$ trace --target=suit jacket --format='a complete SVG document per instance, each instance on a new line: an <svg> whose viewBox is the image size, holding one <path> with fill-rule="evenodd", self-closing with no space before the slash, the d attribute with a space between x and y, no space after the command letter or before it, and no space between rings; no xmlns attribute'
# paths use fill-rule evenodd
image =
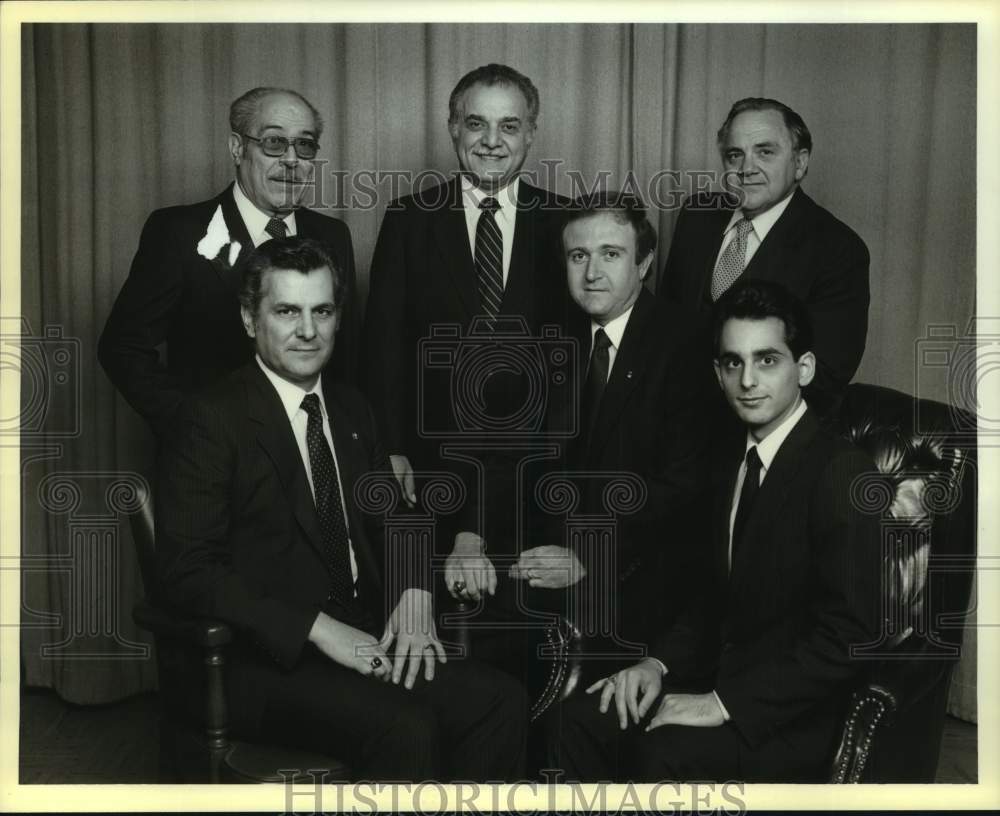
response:
<svg viewBox="0 0 1000 816"><path fill-rule="evenodd" d="M796 718L804 716L827 723L842 710L862 663L851 658L849 646L877 641L880 610L881 545L879 519L858 509L851 486L859 475L876 471L868 455L823 429L810 408L784 440L761 485L729 569L729 522L735 484L745 445L732 451L728 462L718 470L710 519L713 565L706 588L684 616L651 650L680 681L707 677L731 715L731 723L753 747Z"/></svg>
<svg viewBox="0 0 1000 816"><path fill-rule="evenodd" d="M798 188L784 212L768 233L743 273L745 277L782 283L805 303L813 320L817 366L816 377L806 393L813 408L827 414L859 366L865 348L869 299L869 252L859 236ZM720 195L690 201L679 214L658 294L707 315L711 309L710 289L713 271L727 225L732 215L732 207Z"/></svg>
<svg viewBox="0 0 1000 816"><path fill-rule="evenodd" d="M358 626L357 609L339 607L331 594L331 583L322 553L320 524L302 459L280 398L254 360L205 391L186 400L174 421L167 444L160 447L156 485L157 566L163 600L191 614L221 618L236 627L251 664L288 670L297 663L319 610ZM354 488L363 473L389 469L369 405L357 391L324 377L324 392L347 511L348 526L358 568L358 604L376 624L386 619L385 611L399 600L385 597L386 570L404 570L407 553L397 553L386 562L380 518L359 512L354 501ZM413 578L415 571L392 573Z"/></svg>
<svg viewBox="0 0 1000 816"><path fill-rule="evenodd" d="M708 450L710 428L703 408L715 387L706 337L694 318L675 304L659 301L645 287L634 304L604 392L589 441L585 429L566 443L560 465L577 481L581 496L574 515L609 515L609 495L606 490L613 473L635 474L643 484L645 500L637 511L620 515L615 544L619 585L612 590L621 593L626 635L635 638L650 625L663 624L663 616L674 617L693 579L694 567L702 555L688 531L706 497L709 477ZM591 341L590 318L581 312L574 324L581 350L575 402L579 402L588 364ZM597 549L577 552L592 578L607 567L607 559ZM563 519L555 515L544 524L548 531L538 543L563 544ZM564 403L558 411L580 411L575 405Z"/></svg>
<svg viewBox="0 0 1000 816"><path fill-rule="evenodd" d="M464 335L472 328L474 317L482 313L458 179L389 204L374 250L364 337L366 388L385 436L388 452L408 455L415 469L439 466L438 446L443 436L462 436L463 427L455 415L455 404L463 398L463 387L453 384L451 374L463 353L484 345L473 341L459 341L456 335L440 336L433 344L438 361L428 366L418 342L429 337L436 326L454 326ZM561 248L563 199L521 181L510 265L500 313L503 318L523 318L526 331L535 335L543 324L563 325L569 306ZM526 394L525 385L517 377L490 378L487 413L499 416ZM502 342L521 347L526 342L515 337ZM470 420L474 432L479 421L473 410Z"/></svg>
<svg viewBox="0 0 1000 816"><path fill-rule="evenodd" d="M120 291L99 342L98 357L109 377L131 406L162 436L185 395L222 377L252 358L252 347L241 322L237 295L245 263L254 247L232 195L232 185L216 198L193 205L176 206L155 211L147 220L128 277ZM296 211L297 233L329 244L347 279L349 298L354 289L354 259L350 234L344 222L304 208ZM227 245L212 262L198 254L197 247L220 206L231 239L240 243L239 255L230 266ZM347 322L340 327L331 371L343 378L351 378L356 329L352 322L350 301L342 312ZM166 343L166 362L161 359L157 346Z"/></svg>

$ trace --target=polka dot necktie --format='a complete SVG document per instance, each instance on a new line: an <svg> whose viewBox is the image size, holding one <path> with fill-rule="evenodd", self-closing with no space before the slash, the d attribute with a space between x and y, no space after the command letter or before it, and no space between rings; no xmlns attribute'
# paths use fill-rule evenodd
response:
<svg viewBox="0 0 1000 816"><path fill-rule="evenodd" d="M323 420L319 397L314 393L305 395L300 407L308 414L307 435L307 445L315 495L315 503L323 536L324 553L332 581L333 593L338 600L347 605L353 598L353 581L350 565L347 527L340 496L340 485L332 454L323 431Z"/></svg>
<svg viewBox="0 0 1000 816"><path fill-rule="evenodd" d="M712 301L718 300L725 291L729 289L742 273L745 267L745 260L749 234L753 229L751 221L744 218L736 223L736 235L730 242L721 256L713 274L711 290Z"/></svg>
<svg viewBox="0 0 1000 816"><path fill-rule="evenodd" d="M480 203L481 213L476 227L474 262L477 274L480 299L480 305L492 322L499 312L503 295L503 239L494 214L500 208L498 200L492 197L487 197Z"/></svg>
<svg viewBox="0 0 1000 816"><path fill-rule="evenodd" d="M287 226L283 219L271 218L265 227L265 232L273 238L284 238L287 234Z"/></svg>

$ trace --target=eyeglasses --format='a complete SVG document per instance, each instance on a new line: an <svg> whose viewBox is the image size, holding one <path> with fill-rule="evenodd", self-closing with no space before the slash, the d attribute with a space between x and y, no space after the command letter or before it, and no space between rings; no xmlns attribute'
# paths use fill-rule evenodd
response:
<svg viewBox="0 0 1000 816"><path fill-rule="evenodd" d="M285 155L290 145L294 147L297 158L308 160L315 158L320 146L316 140L309 138L297 138L289 139L283 136L273 135L268 135L262 138L253 137L248 134L240 134L244 137L260 144L265 155L272 157L280 157Z"/></svg>

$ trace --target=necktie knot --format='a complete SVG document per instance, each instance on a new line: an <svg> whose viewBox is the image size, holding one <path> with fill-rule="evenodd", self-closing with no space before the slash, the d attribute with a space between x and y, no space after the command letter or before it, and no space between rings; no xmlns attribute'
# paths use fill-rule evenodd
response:
<svg viewBox="0 0 1000 816"><path fill-rule="evenodd" d="M610 339L603 329L604 328L600 328L595 332L594 339L594 352L600 351L602 352L610 349L611 345Z"/></svg>
<svg viewBox="0 0 1000 816"><path fill-rule="evenodd" d="M494 213L501 208L498 200L494 197L485 197L480 203L479 207L483 212Z"/></svg>
<svg viewBox="0 0 1000 816"><path fill-rule="evenodd" d="M304 396L300 407L312 418L322 418L320 404L318 395L315 393L311 393Z"/></svg>
<svg viewBox="0 0 1000 816"><path fill-rule="evenodd" d="M283 220L278 218L271 218L265 227L265 232L273 238L283 238L287 236L287 226Z"/></svg>
<svg viewBox="0 0 1000 816"><path fill-rule="evenodd" d="M743 217L736 225L737 235L737 239L742 239L748 236L753 229L752 221Z"/></svg>
<svg viewBox="0 0 1000 816"><path fill-rule="evenodd" d="M749 472L759 472L762 466L762 462L759 456L756 445L751 447L747 450L745 459L748 471Z"/></svg>

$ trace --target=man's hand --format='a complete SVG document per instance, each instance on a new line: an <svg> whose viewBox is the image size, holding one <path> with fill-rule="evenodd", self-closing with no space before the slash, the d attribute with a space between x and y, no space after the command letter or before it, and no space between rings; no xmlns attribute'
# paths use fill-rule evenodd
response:
<svg viewBox="0 0 1000 816"><path fill-rule="evenodd" d="M462 532L456 536L454 548L447 558L445 565L445 581L451 595L458 600L470 600L479 601L484 592L494 596L497 584L496 571L490 559L485 555L483 540L476 533Z"/></svg>
<svg viewBox="0 0 1000 816"><path fill-rule="evenodd" d="M433 615L432 594L428 591L409 587L403 592L387 623L386 631L380 644L387 652L394 639L396 644L392 674L392 683L399 684L405 665L407 669L404 685L407 690L413 687L421 661L424 661L424 676L428 682L433 680L436 657L443 663L447 662L443 646L437 638Z"/></svg>
<svg viewBox="0 0 1000 816"><path fill-rule="evenodd" d="M649 731L663 725L672 724L701 727L711 727L723 725L726 719L714 693L710 692L703 694L671 694L665 695L656 714L650 721L645 730Z"/></svg>
<svg viewBox="0 0 1000 816"><path fill-rule="evenodd" d="M407 456L403 455L390 455L389 457L393 472L401 491L404 501L410 509L416 505L415 487L415 481L412 467Z"/></svg>
<svg viewBox="0 0 1000 816"><path fill-rule="evenodd" d="M390 677L390 664L385 652L379 643L372 635L341 622L320 611L311 629L308 638L322 652L328 657L339 664L367 676L371 675L384 681Z"/></svg>
<svg viewBox="0 0 1000 816"><path fill-rule="evenodd" d="M621 730L626 730L628 723L628 717L630 713L634 724L638 724L645 715L661 691L662 685L662 672L659 664L648 658L637 664L599 681L587 688L585 693L590 694L600 689L601 695L599 709L602 714L607 713L611 699L614 697Z"/></svg>
<svg viewBox="0 0 1000 816"><path fill-rule="evenodd" d="M510 577L528 581L530 587L557 589L577 584L586 574L586 570L573 552L566 548L553 545L543 545L522 552L517 563L510 568Z"/></svg>

